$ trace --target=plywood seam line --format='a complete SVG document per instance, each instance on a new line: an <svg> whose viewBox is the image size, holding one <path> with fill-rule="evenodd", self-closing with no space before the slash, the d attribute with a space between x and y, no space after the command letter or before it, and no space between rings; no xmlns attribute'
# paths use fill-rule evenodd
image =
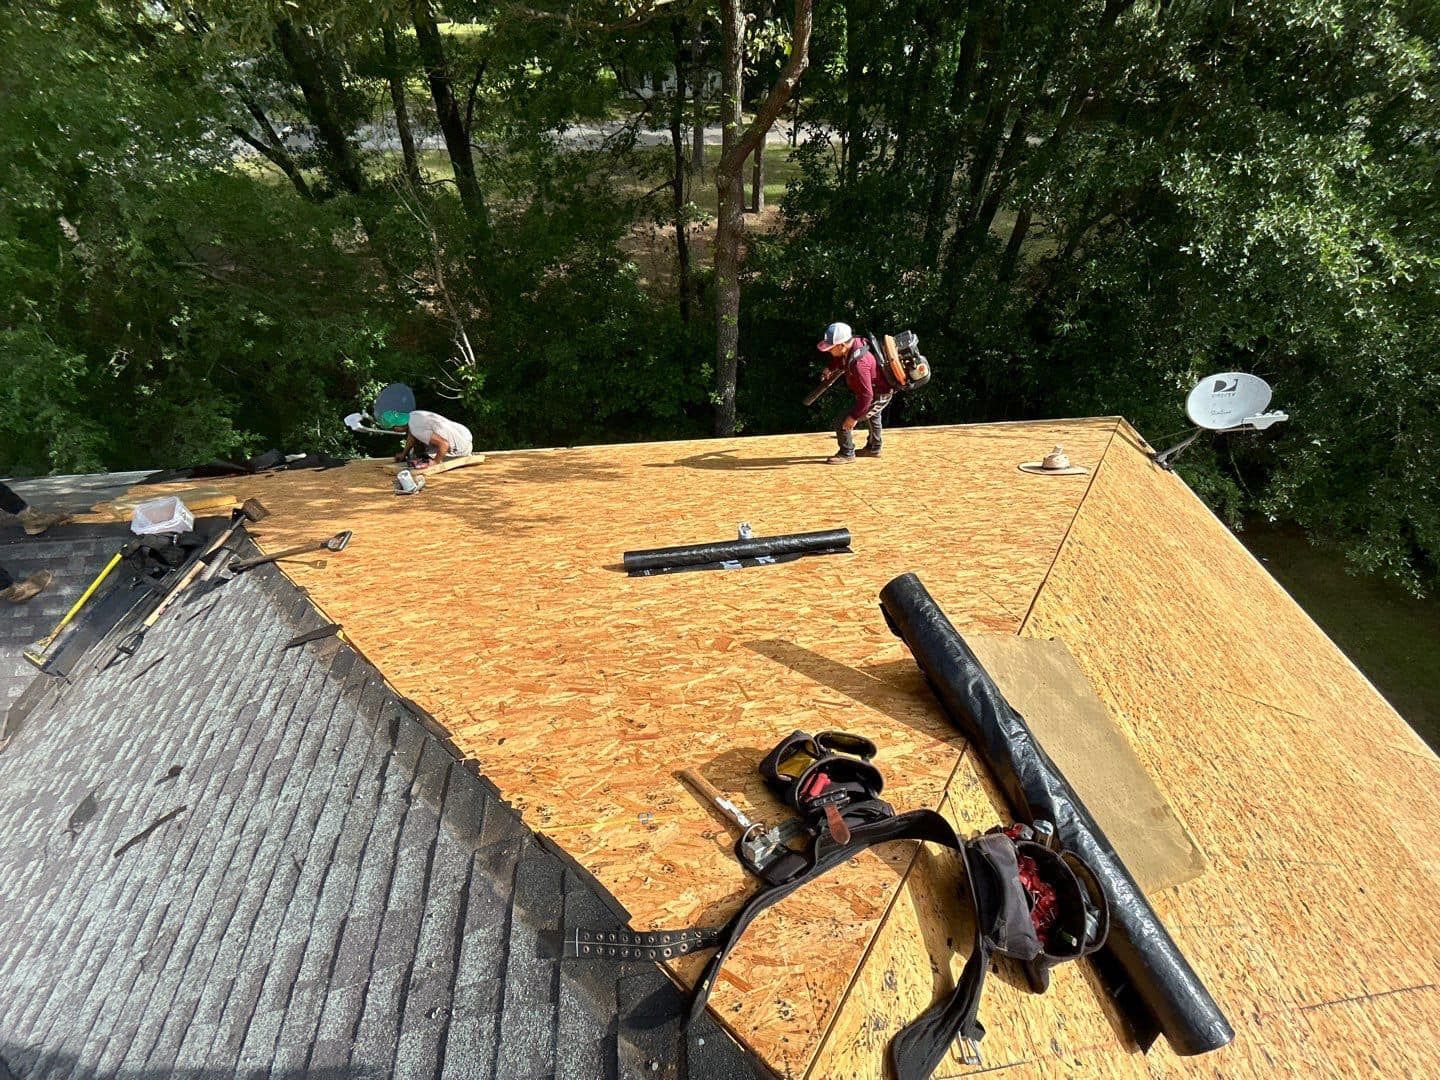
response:
<svg viewBox="0 0 1440 1080"><path fill-rule="evenodd" d="M865 948L854 967L844 989L831 1008L829 1020L816 1043L815 1048L803 1074L804 1080L809 1080L816 1063L824 1052L835 1026L847 1009L851 994L877 943L888 924L896 904L906 894L906 887L923 852L924 843L917 843L905 870L891 896ZM949 790L970 751L970 744L965 741L949 778L942 789L935 809L942 812L949 799Z"/></svg>
<svg viewBox="0 0 1440 1080"><path fill-rule="evenodd" d="M1212 685L1211 690L1225 694L1270 710L1276 711L1311 724L1319 723L1315 717L1286 708L1253 696L1240 693L1232 689L1218 685Z"/></svg>
<svg viewBox="0 0 1440 1080"><path fill-rule="evenodd" d="M1440 765L1440 756L1426 748L1423 752L1412 748L1389 744L1384 744L1388 749L1411 756L1416 757L1432 765Z"/></svg>
<svg viewBox="0 0 1440 1080"><path fill-rule="evenodd" d="M1117 418L1109 439L1086 483L1085 490L1078 503L1043 578L1032 597L1029 605L1017 631L1017 636L1023 635L1036 605L1064 551L1073 529L1101 471L1112 447L1123 420Z"/></svg>
<svg viewBox="0 0 1440 1080"><path fill-rule="evenodd" d="M1437 983L1426 983L1388 990L1358 995L1305 1005L1297 1006L1292 1010L1282 1010L1272 1013L1262 1013L1261 1016L1280 1015L1290 1011L1305 1012L1347 1004L1362 1004L1388 997L1403 994L1437 989Z"/></svg>
<svg viewBox="0 0 1440 1080"><path fill-rule="evenodd" d="M1225 525L1196 492L1181 478L1179 473L1171 473L1182 492L1219 521L1230 542L1230 548L1261 569L1274 588L1280 591L1319 636L1332 644L1335 652L1341 656L1345 665L1377 695L1389 703L1389 699L1384 696L1369 678L1334 641L1326 630L1317 623L1309 613L1274 576L1260 559L1245 546L1229 527ZM1136 449L1144 452L1141 444L1148 445L1147 441L1123 416L1117 423L1117 434L1122 425L1137 441ZM1417 743L1422 747L1426 745L1419 735L1406 721L1406 726Z"/></svg>

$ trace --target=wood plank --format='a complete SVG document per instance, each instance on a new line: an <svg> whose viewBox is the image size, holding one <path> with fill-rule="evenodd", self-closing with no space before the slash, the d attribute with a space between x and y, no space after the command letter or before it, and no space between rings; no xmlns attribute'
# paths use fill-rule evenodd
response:
<svg viewBox="0 0 1440 1080"><path fill-rule="evenodd" d="M235 506L235 496L212 485L200 486L151 485L147 484L133 487L113 501L98 503L91 508L91 512L119 521L130 521L136 507L141 504L170 496L178 496L195 517L219 511L228 511Z"/></svg>
<svg viewBox="0 0 1440 1080"><path fill-rule="evenodd" d="M423 469L412 469L417 475L432 476L484 463L487 456L483 453L473 453L462 457L451 458L438 464L430 465ZM392 461L387 463L385 467L392 475L410 467L405 463Z"/></svg>

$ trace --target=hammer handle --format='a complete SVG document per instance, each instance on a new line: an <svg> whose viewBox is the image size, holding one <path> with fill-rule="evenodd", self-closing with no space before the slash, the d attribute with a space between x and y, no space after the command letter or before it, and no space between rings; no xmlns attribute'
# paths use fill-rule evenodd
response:
<svg viewBox="0 0 1440 1080"><path fill-rule="evenodd" d="M700 795L739 829L744 830L751 828L754 824L735 803L710 784L694 770L686 769L677 774Z"/></svg>
<svg viewBox="0 0 1440 1080"><path fill-rule="evenodd" d="M695 771L691 769L684 769L679 774L680 779L686 782L699 794L712 804L717 804L728 801L722 793Z"/></svg>
<svg viewBox="0 0 1440 1080"><path fill-rule="evenodd" d="M142 624L142 629L147 629L155 624L173 602L207 567L203 560L223 547L233 536L247 519L242 516L230 524L194 561L184 574L166 594Z"/></svg>
<svg viewBox="0 0 1440 1080"><path fill-rule="evenodd" d="M325 547L327 541L319 541L284 549L276 553L232 562L230 568L232 572L242 572L260 565L321 549Z"/></svg>

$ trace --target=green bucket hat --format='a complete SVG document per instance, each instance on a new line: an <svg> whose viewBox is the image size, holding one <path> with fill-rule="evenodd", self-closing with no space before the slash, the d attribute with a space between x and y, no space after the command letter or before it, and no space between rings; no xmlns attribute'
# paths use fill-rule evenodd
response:
<svg viewBox="0 0 1440 1080"><path fill-rule="evenodd" d="M384 411L379 418L380 422L384 427L391 428L407 425L409 413L398 411Z"/></svg>

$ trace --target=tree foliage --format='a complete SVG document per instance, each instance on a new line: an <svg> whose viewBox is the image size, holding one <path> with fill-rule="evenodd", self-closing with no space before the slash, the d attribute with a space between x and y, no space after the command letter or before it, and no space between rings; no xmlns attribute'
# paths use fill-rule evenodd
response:
<svg viewBox="0 0 1440 1080"><path fill-rule="evenodd" d="M360 451L336 421L386 380L404 378L495 447L697 434L731 423L726 362L737 362L733 424L750 433L814 426L801 406L816 328L838 317L870 329L916 328L938 373L927 391L895 407L904 423L1123 413L1157 444L1186 427L1179 404L1192 380L1209 371L1244 368L1270 380L1292 421L1262 436L1201 441L1180 462L1186 478L1232 522L1256 513L1299 522L1361 567L1424 589L1440 565L1440 105L1440 7L1432 0L961 0L840 0L815 6L809 68L785 111L805 125L779 229L751 230L738 215L740 154L722 172L730 213L717 296L686 143L694 88L724 57L723 11L745 56L744 105L759 108L792 59L793 5L625 0L192 0L42 0L4 5L0 53L0 472L163 466L266 449ZM658 272L635 257L642 228L673 228L680 273ZM670 129L664 146L643 145L642 125Z"/></svg>
<svg viewBox="0 0 1440 1080"><path fill-rule="evenodd" d="M786 199L787 230L764 253L752 287L755 336L783 341L846 311L866 326L914 325L938 365L918 415L946 420L1124 413L1156 440L1185 427L1178 405L1191 382L1207 371L1245 369L1269 378L1293 421L1263 437L1207 442L1182 459L1185 475L1230 519L1256 511L1301 522L1319 536L1342 542L1356 564L1420 586L1440 559L1440 332L1436 323L1439 9L1432 4L1289 1L1267 4L1084 2L934 4L924 0L866 0L827 10L814 50L823 57L805 116L837 137L807 143L804 176ZM769 426L788 426L799 417L756 389L746 404ZM752 370L786 361L752 356Z"/></svg>
<svg viewBox="0 0 1440 1080"><path fill-rule="evenodd" d="M398 157L384 31L392 31L417 137L445 147L413 25L421 6L220 1L181 7L53 1L11 6L0 29L0 54L27 60L6 65L0 104L0 276L2 280L0 470L78 470L172 464L250 453L268 446L340 452L356 449L337 420L386 380L401 378L478 424L491 446L701 430L706 422L704 372L687 361L695 346L673 315L656 311L622 245L641 208L629 186L633 146L574 147L556 137L566 123L603 117L619 90L602 76L612 60L563 23L495 5L470 5L468 24L445 26L439 43L477 178L478 205L456 199L455 164L428 150L425 176L410 175Z"/></svg>

